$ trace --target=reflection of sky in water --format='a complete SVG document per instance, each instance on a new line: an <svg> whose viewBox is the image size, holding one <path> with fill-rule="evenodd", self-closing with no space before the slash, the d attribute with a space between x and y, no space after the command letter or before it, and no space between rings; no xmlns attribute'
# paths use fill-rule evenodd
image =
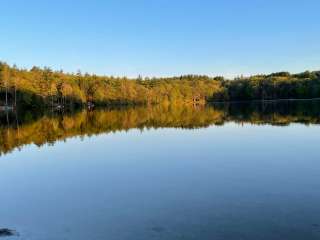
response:
<svg viewBox="0 0 320 240"><path fill-rule="evenodd" d="M320 125L308 126L295 124L285 127L260 126L247 124L243 126L232 123L226 125L194 130L164 129L144 131L134 130L96 136L82 140L74 138L45 147L28 146L0 158L0 185L1 191L0 226L17 229L21 233L20 239L93 239L229 239L320 239L320 195L319 188L320 178L319 147Z"/></svg>

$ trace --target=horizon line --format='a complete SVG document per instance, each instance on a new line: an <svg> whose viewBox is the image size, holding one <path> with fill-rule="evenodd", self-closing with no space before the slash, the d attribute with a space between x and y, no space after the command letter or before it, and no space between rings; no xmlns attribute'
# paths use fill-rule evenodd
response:
<svg viewBox="0 0 320 240"><path fill-rule="evenodd" d="M175 78L183 76L203 76L211 78L222 77L226 80L234 80L237 78L249 78L255 76L267 76L272 74L285 72L293 75L302 73L307 72L319 72L320 68L312 70L308 69L301 71L292 72L284 70L275 71L266 73L267 72L258 73L258 72L246 74L240 73L242 74L214 74L192 73L187 73L167 75L166 74L160 75L153 75L153 76L141 74L137 74L137 76L124 75L116 74L118 75L104 73L106 74L86 71L82 71L80 68L75 71L71 71L65 70L61 68L60 69L55 67L42 65L42 66L37 65L27 66L19 66L15 63L8 63L8 61L0 60L0 63L6 64L11 68L15 67L19 70L31 71L34 67L38 68L42 70L46 68L54 72L60 72L71 75L76 75L79 71L83 75L87 74L91 75L95 75L98 77L107 77L120 78L135 79L139 78L146 79L154 79Z"/></svg>

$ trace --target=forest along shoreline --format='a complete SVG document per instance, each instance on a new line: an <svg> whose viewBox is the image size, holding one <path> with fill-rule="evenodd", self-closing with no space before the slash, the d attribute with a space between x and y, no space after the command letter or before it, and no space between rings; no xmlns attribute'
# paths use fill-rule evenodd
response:
<svg viewBox="0 0 320 240"><path fill-rule="evenodd" d="M320 99L320 71L306 72L295 74L291 74L287 72L281 72L264 75L256 75L248 77L239 77L229 80L219 76L213 77L198 75L188 75L176 77L156 78L139 77L130 79L125 77L99 76L92 74L82 74L79 70L76 74L59 71L54 71L49 68L34 67L30 69L20 69L15 66L10 66L4 62L0 62L0 111L12 110L17 106L25 108L50 108L59 110L65 108L86 107L90 109L96 106L108 106L141 105L165 103L202 105L211 102L267 101L273 100L312 99Z"/></svg>

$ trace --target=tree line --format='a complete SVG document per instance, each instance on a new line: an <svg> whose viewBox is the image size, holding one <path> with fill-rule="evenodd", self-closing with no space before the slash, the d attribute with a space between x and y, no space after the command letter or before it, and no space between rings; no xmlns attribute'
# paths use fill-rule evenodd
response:
<svg viewBox="0 0 320 240"><path fill-rule="evenodd" d="M0 106L7 105L16 106L16 105L33 107L44 106L60 107L65 106L82 106L87 104L104 105L127 105L169 103L184 103L201 104L216 101L236 101L259 100L286 99L292 98L299 99L320 97L320 72L306 72L298 74L292 74L285 72L236 78L232 80L228 80L221 77L212 77L197 75L191 75L163 78L144 78L140 76L134 79L129 79L125 77L99 76L92 74L78 72L74 74L61 71L54 71L49 68L32 67L31 69L20 69L15 66L10 66L4 62L0 62Z"/></svg>

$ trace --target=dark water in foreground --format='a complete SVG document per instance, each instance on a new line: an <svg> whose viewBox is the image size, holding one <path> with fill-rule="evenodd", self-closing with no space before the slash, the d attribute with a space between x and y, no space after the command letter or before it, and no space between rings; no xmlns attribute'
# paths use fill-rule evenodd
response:
<svg viewBox="0 0 320 240"><path fill-rule="evenodd" d="M114 240L181 239L236 240L240 239L249 240L320 239L320 156L319 152L320 126L320 101L289 102L221 105L206 107L161 106L146 108L102 110L62 115L43 115L33 113L1 115L0 137L0 228L15 229L21 235L10 238L28 240L54 240L58 239L93 240L103 239Z"/></svg>

